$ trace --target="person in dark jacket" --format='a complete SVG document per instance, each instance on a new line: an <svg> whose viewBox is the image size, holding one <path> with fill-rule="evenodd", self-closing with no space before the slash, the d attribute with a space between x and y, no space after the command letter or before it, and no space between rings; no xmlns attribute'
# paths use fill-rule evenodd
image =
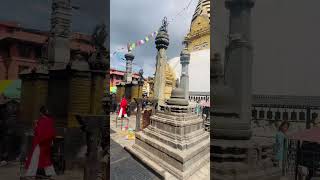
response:
<svg viewBox="0 0 320 180"><path fill-rule="evenodd" d="M8 130L8 125L6 115L6 105L4 101L0 102L0 166L2 166L7 165L8 161L8 152L9 154L8 145L8 133L7 128Z"/></svg>
<svg viewBox="0 0 320 180"><path fill-rule="evenodd" d="M301 146L299 158L298 160L300 164L308 168L308 175L306 178L306 180L312 180L310 179L314 176L315 170L319 168L320 158L320 144L314 142L310 142L304 141Z"/></svg>

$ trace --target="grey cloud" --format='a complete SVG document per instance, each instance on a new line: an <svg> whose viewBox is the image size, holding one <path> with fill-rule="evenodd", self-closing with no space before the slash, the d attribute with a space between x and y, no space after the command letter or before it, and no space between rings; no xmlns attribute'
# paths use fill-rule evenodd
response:
<svg viewBox="0 0 320 180"><path fill-rule="evenodd" d="M17 21L26 27L44 30L49 30L50 22L51 0L5 0L0 7L0 20L5 21ZM89 0L91 1L83 0L73 0L72 4L80 7L80 10L73 10L73 19L72 27L73 31L85 33L91 33L95 25L107 19L106 13L107 11L106 2L99 0Z"/></svg>
<svg viewBox="0 0 320 180"><path fill-rule="evenodd" d="M118 45L121 45L125 47L128 42L134 42L142 38L156 30L161 26L161 22L164 16L167 16L169 20L178 13L188 4L189 0L164 0L160 1L140 0L135 1L127 0L111 0L110 18L111 32L111 50L115 50ZM193 2L188 10L183 13L183 16L179 16L173 23L169 24L168 30L169 28L170 44L168 50L168 58L172 58L178 56L182 48L182 41L187 32L188 32L191 21L191 17L193 14L197 1ZM145 75L152 75L154 70L156 54L156 50L154 40L153 40L135 49L133 53L135 54L135 63L136 63L145 68Z"/></svg>
<svg viewBox="0 0 320 180"><path fill-rule="evenodd" d="M320 1L316 0L303 1L299 0L261 0L256 2L255 6L252 12L252 37L254 48L253 81L253 89L255 93L270 94L310 95L320 95L320 86L318 80L320 61L319 62L320 48L317 42L320 42L320 35L319 37L320 26L317 22L320 16L318 9L320 5ZM216 1L214 12L216 11L213 44L214 48L220 52L224 53L224 47L226 43L227 23L228 17L222 1Z"/></svg>

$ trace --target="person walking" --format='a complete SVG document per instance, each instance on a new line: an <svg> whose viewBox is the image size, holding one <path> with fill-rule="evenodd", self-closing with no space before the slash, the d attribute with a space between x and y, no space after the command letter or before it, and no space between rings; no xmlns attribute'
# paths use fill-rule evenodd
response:
<svg viewBox="0 0 320 180"><path fill-rule="evenodd" d="M282 175L285 175L284 163L286 154L287 152L288 147L287 142L287 133L289 126L289 122L285 121L283 121L280 125L276 134L276 139L275 137L276 142L275 143L276 157L275 157L278 162L278 164L282 171Z"/></svg>
<svg viewBox="0 0 320 180"><path fill-rule="evenodd" d="M128 117L127 112L128 102L126 98L125 97L124 95L120 103L120 106L118 114L118 119L120 119L124 116L127 120L127 126L124 128L128 129L129 120ZM122 125L121 123L121 127L122 129ZM122 124L122 121L121 122Z"/></svg>
<svg viewBox="0 0 320 180"><path fill-rule="evenodd" d="M40 109L40 115L39 119L35 122L34 133L31 152L29 154L26 161L26 170L25 177L32 177L36 176L41 177L48 177L56 175L51 159L51 146L55 137L55 131L53 118L49 116L48 109L43 105Z"/></svg>

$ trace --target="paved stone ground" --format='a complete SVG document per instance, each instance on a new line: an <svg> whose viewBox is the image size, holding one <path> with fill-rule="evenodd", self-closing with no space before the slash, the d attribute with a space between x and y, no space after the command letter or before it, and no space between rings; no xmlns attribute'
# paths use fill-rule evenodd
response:
<svg viewBox="0 0 320 180"><path fill-rule="evenodd" d="M20 174L20 163L18 162L11 162L7 165L2 167L0 167L0 179L3 180L19 180ZM60 175L53 178L55 180L82 180L83 178L83 171L79 170L75 170L71 171L66 171L64 175Z"/></svg>
<svg viewBox="0 0 320 180"><path fill-rule="evenodd" d="M118 126L116 129L116 122L115 124L116 115L114 114L110 116L110 124L111 134L110 132L111 140L111 145L110 149L111 157L111 179L126 179L134 177L132 176L134 175L128 176L129 174L124 173L124 171L132 166L137 166L136 170L134 171L136 171L141 168L145 171L146 171L150 172L146 174L153 174L151 170L142 165L140 161L138 160L134 160L130 154L126 151L120 148L120 147L124 148L126 146L131 146L134 144L134 140L126 140L125 135L126 137L126 132L121 130L120 127L120 121L118 121ZM210 165L209 163L192 175L188 180L209 180L210 178ZM131 116L130 118L129 116L129 123L128 127L134 129L135 129L135 122L136 124L135 116ZM121 156L124 156L121 158L117 156L119 156L116 152L120 151ZM139 178L141 173L137 173L137 179ZM122 166L124 166L123 170L119 169ZM113 145L113 143L118 144L118 147L117 145ZM150 178L150 179L155 178L155 176ZM147 172L142 172L145 173Z"/></svg>
<svg viewBox="0 0 320 180"><path fill-rule="evenodd" d="M110 164L110 179L115 180L127 180L131 179L136 180L157 180L161 179L156 174L133 158L128 152L123 149L123 147L118 144L112 140L111 139L110 146L110 151L111 155Z"/></svg>
<svg viewBox="0 0 320 180"><path fill-rule="evenodd" d="M122 131L120 128L120 121L119 121L117 129L115 121L116 115L111 115L110 124L110 138L111 136L110 144L110 179L115 180L126 180L130 179L143 180L156 180L161 179L159 176L131 156L128 152L124 150L124 146L130 145L134 145L134 140L126 140L126 131ZM129 128L135 129L135 116L131 116L129 119Z"/></svg>

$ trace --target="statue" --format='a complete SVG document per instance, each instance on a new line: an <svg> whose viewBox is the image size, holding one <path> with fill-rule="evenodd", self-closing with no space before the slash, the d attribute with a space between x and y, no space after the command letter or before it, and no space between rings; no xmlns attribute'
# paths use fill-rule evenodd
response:
<svg viewBox="0 0 320 180"><path fill-rule="evenodd" d="M140 69L139 72L139 81L142 81L143 79L143 72L144 74L143 69Z"/></svg>
<svg viewBox="0 0 320 180"><path fill-rule="evenodd" d="M92 35L92 44L96 47L100 48L104 48L104 44L106 40L107 34L106 30L106 26L105 24L101 24L96 26Z"/></svg>
<svg viewBox="0 0 320 180"><path fill-rule="evenodd" d="M159 30L159 31L163 31L168 32L168 24L167 17L163 17L165 18L162 20L162 25Z"/></svg>
<svg viewBox="0 0 320 180"><path fill-rule="evenodd" d="M104 44L106 40L107 34L106 30L106 26L105 24L101 24L96 26L92 35L92 44L95 48L95 52L91 53L89 60L89 64L91 69L97 70L101 70L105 71L109 66L108 61L108 53L106 48Z"/></svg>

